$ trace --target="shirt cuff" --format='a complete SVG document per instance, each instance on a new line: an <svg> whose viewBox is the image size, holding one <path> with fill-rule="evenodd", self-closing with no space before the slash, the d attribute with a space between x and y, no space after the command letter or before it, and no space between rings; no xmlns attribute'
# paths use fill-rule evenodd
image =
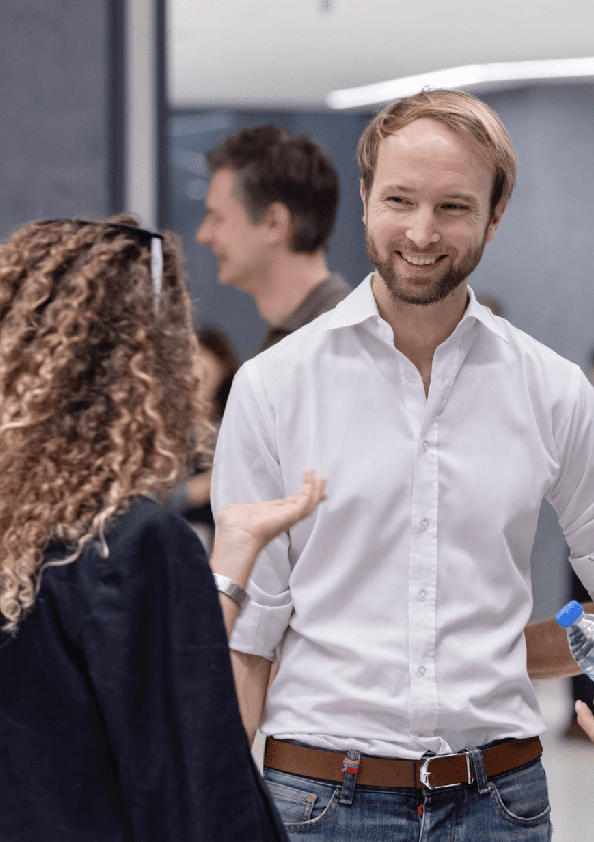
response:
<svg viewBox="0 0 594 842"><path fill-rule="evenodd" d="M293 609L292 601L287 601L275 606L267 606L255 602L251 588L247 586L251 598L237 619L229 641L230 648L243 653L261 656L273 662L276 657L275 652L276 648L281 641L288 625ZM290 595L288 591L282 596L290 600Z"/></svg>

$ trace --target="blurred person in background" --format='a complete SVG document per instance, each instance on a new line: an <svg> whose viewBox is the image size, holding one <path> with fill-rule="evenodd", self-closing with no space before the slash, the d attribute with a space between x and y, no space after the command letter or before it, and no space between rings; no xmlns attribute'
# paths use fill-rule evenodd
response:
<svg viewBox="0 0 594 842"><path fill-rule="evenodd" d="M234 132L205 156L212 176L206 202L207 216L197 232L197 242L209 245L218 260L218 279L220 284L234 287L252 295L261 316L271 326L260 350L264 350L333 307L351 292L351 288L339 274L329 271L326 262L327 245L334 224L339 194L338 178L330 158L316 142L304 135L295 135L272 124Z"/></svg>
<svg viewBox="0 0 594 842"><path fill-rule="evenodd" d="M209 443L209 452L213 451L216 441L216 434L220 425L233 378L239 367L239 362L231 340L222 330L213 326L205 325L196 330L202 366L201 396L206 405L212 427L212 433ZM215 526L210 501L212 468L210 456L201 453L191 464L191 476L175 488L167 501L167 506L185 517L190 523L199 536L206 551L210 555L213 546Z"/></svg>
<svg viewBox="0 0 594 842"><path fill-rule="evenodd" d="M235 696L227 639L245 597L243 590L255 558L268 540L309 514L323 497L323 482L306 473L301 491L289 499L227 508L220 516L218 543L210 566L198 538L185 521L158 504L186 470L190 448L199 453L210 430L200 393L199 360L181 254L174 236L140 229L132 217L122 215L102 221L52 220L26 224L0 246L0 614L0 837L3 842L245 842L282 841L287 839L252 761Z"/></svg>
<svg viewBox="0 0 594 842"><path fill-rule="evenodd" d="M230 339L221 329L208 325L203 325L197 331L197 338L201 354L201 359L207 370L203 376L203 396L210 409L211 421L220 424L234 377L239 367L239 362L236 352Z"/></svg>
<svg viewBox="0 0 594 842"><path fill-rule="evenodd" d="M397 839L547 842L551 839L550 806L539 735L545 728L530 678L579 673L560 626L545 636L549 621L526 628L532 609L530 557L543 496L553 504L571 550L571 564L594 595L594 392L580 369L479 304L467 281L496 232L515 185L516 155L505 127L491 108L465 92L435 90L404 98L383 109L366 127L358 147L367 249L375 270L336 308L244 364L235 377L217 443L213 474L213 512L232 502L279 496L296 487L301 463L316 464L329 481L329 499L310 518L270 544L257 560L249 585L251 599L235 626L230 642L240 704L250 740L259 724L266 737L265 776L292 840L379 842ZM269 688L268 679L276 655L279 671Z"/></svg>

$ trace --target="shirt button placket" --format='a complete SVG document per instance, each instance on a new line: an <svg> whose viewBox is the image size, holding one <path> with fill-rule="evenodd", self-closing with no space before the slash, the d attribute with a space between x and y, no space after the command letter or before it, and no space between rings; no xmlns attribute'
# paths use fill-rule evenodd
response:
<svg viewBox="0 0 594 842"><path fill-rule="evenodd" d="M439 706L436 689L433 653L435 649L435 613L436 559L435 538L437 511L436 487L437 483L437 451L438 431L435 410L432 410L433 400L429 398L418 433L413 492L409 593L410 618L409 623L409 652L411 675L412 728L423 731L435 728Z"/></svg>

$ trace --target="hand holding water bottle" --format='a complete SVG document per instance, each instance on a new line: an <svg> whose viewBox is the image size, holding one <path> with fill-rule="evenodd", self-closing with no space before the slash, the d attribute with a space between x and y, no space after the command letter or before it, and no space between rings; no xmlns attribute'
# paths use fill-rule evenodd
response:
<svg viewBox="0 0 594 842"><path fill-rule="evenodd" d="M589 738L594 742L594 716L586 703L578 700L575 705L575 709L577 714L577 721Z"/></svg>
<svg viewBox="0 0 594 842"><path fill-rule="evenodd" d="M556 619L560 626L567 629L569 648L574 659L580 668L594 681L594 615L585 614L581 605L573 599L557 613Z"/></svg>
<svg viewBox="0 0 594 842"><path fill-rule="evenodd" d="M594 615L584 613L582 606L577 601L571 601L556 615L557 623L567 629L569 647L572 655L580 668L594 681ZM594 717L587 704L577 701L575 707L578 718L578 723L594 743Z"/></svg>

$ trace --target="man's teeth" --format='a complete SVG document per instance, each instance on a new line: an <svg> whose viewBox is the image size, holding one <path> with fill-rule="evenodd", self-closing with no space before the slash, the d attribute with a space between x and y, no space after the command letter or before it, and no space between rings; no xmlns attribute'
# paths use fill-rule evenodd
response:
<svg viewBox="0 0 594 842"><path fill-rule="evenodd" d="M416 265L429 265L434 264L438 260L439 256L429 257L418 257L401 253L402 258L407 262Z"/></svg>

